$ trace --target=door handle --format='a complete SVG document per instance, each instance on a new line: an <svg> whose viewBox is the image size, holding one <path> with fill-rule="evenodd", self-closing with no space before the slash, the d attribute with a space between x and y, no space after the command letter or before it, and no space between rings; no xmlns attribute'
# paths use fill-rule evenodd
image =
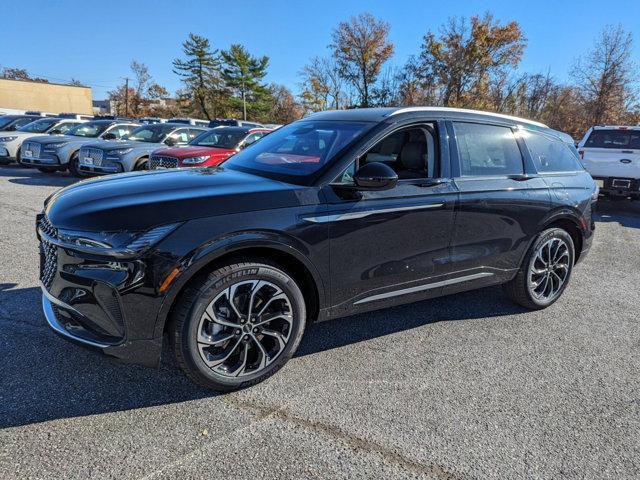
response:
<svg viewBox="0 0 640 480"><path fill-rule="evenodd" d="M632 154L635 153L631 150L622 150L621 153L628 154Z"/></svg>
<svg viewBox="0 0 640 480"><path fill-rule="evenodd" d="M448 183L448 180L444 179L436 178L432 178L434 179L428 179L418 185L420 187L432 187Z"/></svg>
<svg viewBox="0 0 640 480"><path fill-rule="evenodd" d="M620 162L626 164L632 163L633 162L629 159L621 159Z"/></svg>

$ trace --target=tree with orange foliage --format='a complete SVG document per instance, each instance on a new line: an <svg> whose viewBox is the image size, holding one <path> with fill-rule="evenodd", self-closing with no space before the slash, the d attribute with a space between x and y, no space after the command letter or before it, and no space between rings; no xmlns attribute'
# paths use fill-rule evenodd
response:
<svg viewBox="0 0 640 480"><path fill-rule="evenodd" d="M371 13L363 13L344 22L340 22L333 32L331 48L338 63L342 77L358 92L360 107L369 107L371 103L372 86L373 88L383 65L393 54L394 46L388 39L390 25L385 21L376 19Z"/></svg>

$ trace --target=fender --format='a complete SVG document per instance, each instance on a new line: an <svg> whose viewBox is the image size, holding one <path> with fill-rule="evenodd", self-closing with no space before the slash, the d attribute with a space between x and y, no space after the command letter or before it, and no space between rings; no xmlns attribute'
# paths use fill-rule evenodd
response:
<svg viewBox="0 0 640 480"><path fill-rule="evenodd" d="M567 220L573 223L577 227L585 238L586 232L585 227L583 226L581 221L582 215L577 208L571 208L566 206L562 206L548 213L538 225L538 232L530 239L522 257L520 259L520 264L521 264L530 248L535 241L539 233L545 230L551 224L560 220Z"/></svg>
<svg viewBox="0 0 640 480"><path fill-rule="evenodd" d="M318 292L319 307L322 309L326 304L326 291L322 277L315 266L308 258L308 249L297 239L281 232L269 231L247 231L238 232L213 240L202 245L188 254L180 260L181 270L167 292L157 315L154 330L154 339L162 336L165 323L171 308L176 298L186 283L194 277L202 268L221 257L234 252L250 248L273 249L290 255L304 265L310 273L316 285Z"/></svg>

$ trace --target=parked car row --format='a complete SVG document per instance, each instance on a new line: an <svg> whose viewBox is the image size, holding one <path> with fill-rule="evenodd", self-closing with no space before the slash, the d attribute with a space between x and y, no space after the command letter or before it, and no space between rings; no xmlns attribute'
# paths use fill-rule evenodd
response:
<svg viewBox="0 0 640 480"><path fill-rule="evenodd" d="M170 122L147 124L140 124L132 120L112 118L88 121L76 118L46 118L22 115L0 117L0 123L8 135L0 134L0 159L6 163L15 161L23 165L37 168L43 172L69 170L73 175L118 173L138 170L195 166L216 166L241 149L255 142L271 130L262 128L216 126L212 128L195 124L191 119L174 119Z"/></svg>
<svg viewBox="0 0 640 480"><path fill-rule="evenodd" d="M253 143L280 125L264 126L258 123L231 119L202 120L190 118L178 118L164 119L148 117L137 120L109 117L90 121L88 116L62 113L55 117L45 117L39 112L28 112L23 115L0 115L0 163L17 162L24 166L33 166L46 173L68 169L73 175L118 173L139 170L199 166L216 166L241 149ZM640 126L605 126L591 127L576 147L585 167L595 180L602 194L616 198L640 199ZM554 133L573 148L573 138L561 132Z"/></svg>

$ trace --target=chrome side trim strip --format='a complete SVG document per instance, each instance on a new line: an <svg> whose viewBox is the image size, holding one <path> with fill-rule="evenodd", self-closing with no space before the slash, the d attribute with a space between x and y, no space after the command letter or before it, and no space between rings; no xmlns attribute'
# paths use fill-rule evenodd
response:
<svg viewBox="0 0 640 480"><path fill-rule="evenodd" d="M418 292L469 281L481 278L494 275L494 273L488 272L482 272L465 276L417 286L393 291L385 293L374 295L354 302L354 305L356 305L384 299Z"/></svg>
<svg viewBox="0 0 640 480"><path fill-rule="evenodd" d="M47 322L52 329L58 333L75 341L95 347L102 348L108 347L110 345L89 340L76 336L67 331L58 321L51 304L55 304L61 307L72 311L80 315L80 313L72 307L56 298L47 291L45 287L41 284L41 288L43 293L42 298L42 306Z"/></svg>
<svg viewBox="0 0 640 480"><path fill-rule="evenodd" d="M432 204L403 207L389 208L371 210L367 210L350 213L336 214L331 214L309 217L303 217L303 220L313 223L324 223L364 218L373 215L398 212L440 208L444 206L444 203L436 203Z"/></svg>

